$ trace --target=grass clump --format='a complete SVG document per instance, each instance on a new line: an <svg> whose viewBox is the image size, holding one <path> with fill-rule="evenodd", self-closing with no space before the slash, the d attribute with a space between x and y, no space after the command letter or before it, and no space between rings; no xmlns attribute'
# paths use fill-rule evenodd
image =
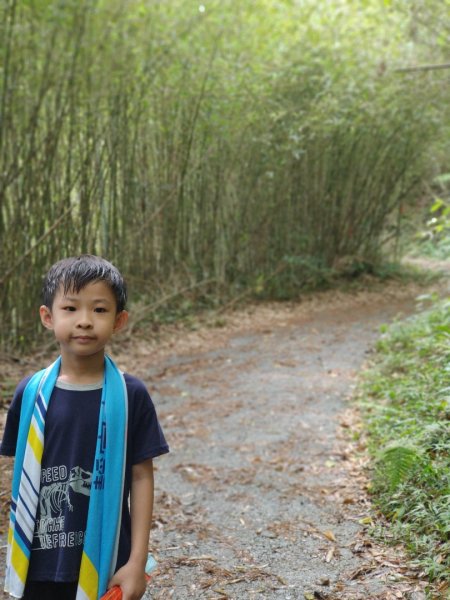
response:
<svg viewBox="0 0 450 600"><path fill-rule="evenodd" d="M393 543L404 542L418 567L432 580L448 580L450 576L450 328L450 300L435 304L432 309L406 321L392 325L379 342L374 363L367 373L362 388L362 405L369 436L369 448L374 460L373 494L377 505L390 523L381 533Z"/></svg>

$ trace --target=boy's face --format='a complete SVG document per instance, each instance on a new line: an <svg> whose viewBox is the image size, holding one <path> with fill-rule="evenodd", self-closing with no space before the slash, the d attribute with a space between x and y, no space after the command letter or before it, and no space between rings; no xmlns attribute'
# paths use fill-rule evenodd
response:
<svg viewBox="0 0 450 600"><path fill-rule="evenodd" d="M81 357L93 356L104 353L105 346L113 334L123 328L127 321L128 315L126 311L117 313L115 296L107 284L102 281L96 281L88 284L78 292L70 291L65 295L62 286L56 295L51 309L45 306L40 306L40 314L43 325L47 328L54 331L55 337L61 348L61 353Z"/></svg>

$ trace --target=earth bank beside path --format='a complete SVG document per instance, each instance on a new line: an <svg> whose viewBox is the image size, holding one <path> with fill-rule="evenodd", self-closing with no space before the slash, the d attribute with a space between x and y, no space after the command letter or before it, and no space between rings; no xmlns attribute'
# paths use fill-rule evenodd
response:
<svg viewBox="0 0 450 600"><path fill-rule="evenodd" d="M254 306L225 317L215 327L201 327L193 332L178 328L160 335L117 343L113 354L123 368L141 377L149 387L172 451L156 461L156 500L152 548L161 565L146 597L158 599L219 598L327 598L358 599L423 598L424 582L418 582L400 554L377 546L366 536L369 503L365 492L366 481L354 448L342 431L353 427L353 417L347 411L356 376L379 333L380 325L413 312L419 288L390 286L381 292L366 292L355 295L327 292L299 304ZM6 360L4 374L17 379L45 363L39 356L17 364ZM9 463L2 462L2 501L9 474Z"/></svg>

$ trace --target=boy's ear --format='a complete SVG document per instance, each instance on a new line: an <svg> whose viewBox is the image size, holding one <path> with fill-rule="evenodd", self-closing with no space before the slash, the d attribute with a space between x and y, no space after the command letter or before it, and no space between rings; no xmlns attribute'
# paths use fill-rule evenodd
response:
<svg viewBox="0 0 450 600"><path fill-rule="evenodd" d="M125 327L128 321L128 317L129 315L127 311L123 310L117 314L116 317L114 328L114 333L118 332L119 331Z"/></svg>
<svg viewBox="0 0 450 600"><path fill-rule="evenodd" d="M39 310L41 321L44 327L48 329L53 330L53 322L51 310L46 306L42 305Z"/></svg>

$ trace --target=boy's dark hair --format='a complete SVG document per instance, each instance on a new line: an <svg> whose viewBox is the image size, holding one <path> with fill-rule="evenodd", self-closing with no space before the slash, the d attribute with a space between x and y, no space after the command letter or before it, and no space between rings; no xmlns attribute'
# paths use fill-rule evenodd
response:
<svg viewBox="0 0 450 600"><path fill-rule="evenodd" d="M125 307L127 299L127 290L125 282L121 274L117 268L105 259L94 255L85 254L75 257L66 258L59 261L52 266L47 273L44 279L42 290L42 296L43 304L51 309L57 292L62 285L65 295L70 291L77 293L87 285L94 282L103 281L109 286L115 297L117 308L117 312L121 312Z"/></svg>

